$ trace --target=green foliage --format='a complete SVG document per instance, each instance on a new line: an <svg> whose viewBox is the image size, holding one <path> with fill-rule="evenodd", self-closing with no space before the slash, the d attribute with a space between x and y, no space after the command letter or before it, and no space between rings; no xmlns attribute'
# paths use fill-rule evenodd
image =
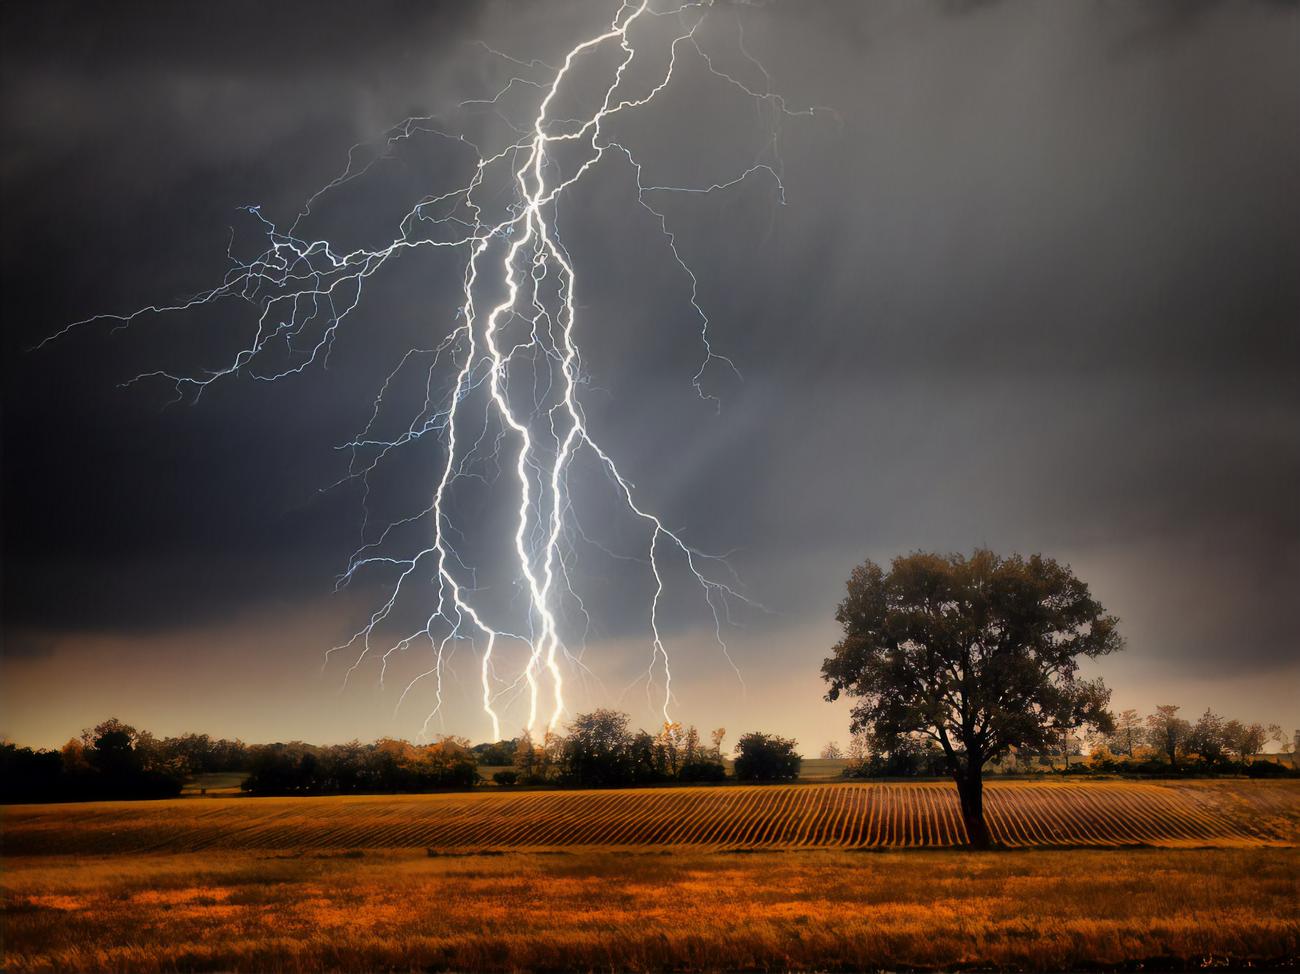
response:
<svg viewBox="0 0 1300 974"><path fill-rule="evenodd" d="M942 748L947 768L957 782L966 826L974 844L986 844L989 836L983 819L981 781L984 765L1015 747L1041 748L1061 742L1067 733L1084 726L1109 726L1108 693L1100 682L1088 683L1076 678L1080 658L1097 658L1123 648L1116 622L1068 568L1040 555L1003 557L981 548L970 557L919 552L894 559L887 573L870 560L853 570L836 616L845 634L821 667L831 701L843 694L856 698L851 727L869 732L878 752L892 753L908 735L928 737Z"/></svg>
<svg viewBox="0 0 1300 974"><path fill-rule="evenodd" d="M513 764L519 742L518 738L502 740L494 743L481 743L473 746L471 750L480 766L509 766Z"/></svg>
<svg viewBox="0 0 1300 974"><path fill-rule="evenodd" d="M869 560L854 570L836 616L845 634L822 667L830 701L845 693L856 698L852 726L869 730L885 752L898 737L910 734L928 735L941 746L955 771L990 760L1012 747L1047 747L1062 723L1104 720L1105 688L1076 679L1079 657L1096 658L1122 648L1115 617L1108 615L1069 569L1041 556L1004 558L980 549L970 558L919 553L895 559L888 574Z"/></svg>

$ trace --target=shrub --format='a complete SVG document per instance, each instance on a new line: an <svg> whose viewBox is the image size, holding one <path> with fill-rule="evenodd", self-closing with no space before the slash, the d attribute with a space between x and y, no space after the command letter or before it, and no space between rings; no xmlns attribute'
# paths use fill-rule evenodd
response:
<svg viewBox="0 0 1300 974"><path fill-rule="evenodd" d="M512 764L519 744L519 738L513 738L491 743L481 743L476 745L471 749L479 766L508 766Z"/></svg>
<svg viewBox="0 0 1300 974"><path fill-rule="evenodd" d="M738 780L761 782L791 780L798 776L801 766L801 758L795 750L797 742L793 740L757 732L742 735L737 745L737 757L735 763L735 773Z"/></svg>
<svg viewBox="0 0 1300 974"><path fill-rule="evenodd" d="M1092 770L1107 773L1116 771L1120 766L1120 760L1104 743L1092 750L1087 760L1087 764Z"/></svg>
<svg viewBox="0 0 1300 974"><path fill-rule="evenodd" d="M1300 772L1275 762L1257 760L1246 765L1245 774L1250 778L1283 777L1300 777Z"/></svg>
<svg viewBox="0 0 1300 974"><path fill-rule="evenodd" d="M724 765L718 761L710 760L701 760L687 763L680 768L679 775L679 780L686 782L719 782L726 780L726 771Z"/></svg>
<svg viewBox="0 0 1300 974"><path fill-rule="evenodd" d="M495 783L502 786L515 786L519 781L520 777L518 772L512 770L496 771L492 777Z"/></svg>

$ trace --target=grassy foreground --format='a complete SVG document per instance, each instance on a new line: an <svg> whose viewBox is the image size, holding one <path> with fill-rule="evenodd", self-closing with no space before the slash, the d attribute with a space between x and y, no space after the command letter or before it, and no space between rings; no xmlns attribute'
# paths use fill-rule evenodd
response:
<svg viewBox="0 0 1300 974"><path fill-rule="evenodd" d="M414 850L303 853L243 851L96 857L46 856L7 859L4 877L5 971L320 970L633 970L951 968L975 966L1035 970L1137 966L1188 969L1209 964L1284 966L1300 957L1300 852L1281 848L1200 849L1006 850L983 854L951 850L853 852L844 850L727 852L673 849L430 856Z"/></svg>

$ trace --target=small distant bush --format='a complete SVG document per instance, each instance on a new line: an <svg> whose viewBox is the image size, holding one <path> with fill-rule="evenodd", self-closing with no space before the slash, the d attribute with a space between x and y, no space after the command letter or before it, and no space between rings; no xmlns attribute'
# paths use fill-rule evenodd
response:
<svg viewBox="0 0 1300 974"><path fill-rule="evenodd" d="M742 781L768 782L796 779L801 769L801 758L796 751L797 741L757 732L742 735L738 742L735 769L736 778Z"/></svg>
<svg viewBox="0 0 1300 974"><path fill-rule="evenodd" d="M494 743L481 743L470 748L479 766L508 766L512 764L519 742L518 738L500 740Z"/></svg>
<svg viewBox="0 0 1300 974"><path fill-rule="evenodd" d="M1113 773L1120 768L1123 759L1115 754L1103 743L1092 750L1087 759L1086 764L1091 770L1101 773Z"/></svg>
<svg viewBox="0 0 1300 974"><path fill-rule="evenodd" d="M493 773L492 778L497 785L504 786L513 786L519 783L520 777L518 771L508 770L504 770Z"/></svg>
<svg viewBox="0 0 1300 974"><path fill-rule="evenodd" d="M696 761L684 764L679 771L679 780L686 782L720 782L726 780L726 771L724 765L718 761L706 760L704 761Z"/></svg>
<svg viewBox="0 0 1300 974"><path fill-rule="evenodd" d="M1255 778L1300 777L1300 771L1286 767L1280 763L1269 761L1261 761L1257 760L1246 765L1245 773L1248 777Z"/></svg>

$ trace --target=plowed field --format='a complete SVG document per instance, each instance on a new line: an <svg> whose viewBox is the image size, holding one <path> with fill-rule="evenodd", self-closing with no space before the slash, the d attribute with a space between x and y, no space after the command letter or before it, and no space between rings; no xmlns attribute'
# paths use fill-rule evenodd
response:
<svg viewBox="0 0 1300 974"><path fill-rule="evenodd" d="M303 798L180 799L176 801L9 807L3 811L5 856L259 849L432 849L478 851L519 848L677 846L714 848L871 847L946 847L965 843L954 787L940 782L919 782L588 791ZM1300 834L1300 782L1069 782L990 782L985 791L986 812L995 841L1009 847L1138 845L1166 847L1292 845Z"/></svg>

